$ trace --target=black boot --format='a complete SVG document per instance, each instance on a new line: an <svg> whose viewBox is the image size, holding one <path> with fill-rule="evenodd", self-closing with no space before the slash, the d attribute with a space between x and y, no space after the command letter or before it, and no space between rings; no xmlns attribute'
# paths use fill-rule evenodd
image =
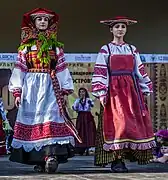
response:
<svg viewBox="0 0 168 180"><path fill-rule="evenodd" d="M86 156L89 156L89 148L87 148L86 151Z"/></svg>
<svg viewBox="0 0 168 180"><path fill-rule="evenodd" d="M58 163L57 158L53 156L54 157L50 156L52 157L48 157L46 161L45 168L45 172L50 173L52 173L56 172L56 171L58 167Z"/></svg>
<svg viewBox="0 0 168 180"><path fill-rule="evenodd" d="M113 161L111 165L111 172L116 173L124 173L128 172L128 170L125 165L125 163L120 159L116 159L118 160Z"/></svg>
<svg viewBox="0 0 168 180"><path fill-rule="evenodd" d="M45 171L45 166L41 165L35 165L34 167L34 171L38 173L46 172Z"/></svg>

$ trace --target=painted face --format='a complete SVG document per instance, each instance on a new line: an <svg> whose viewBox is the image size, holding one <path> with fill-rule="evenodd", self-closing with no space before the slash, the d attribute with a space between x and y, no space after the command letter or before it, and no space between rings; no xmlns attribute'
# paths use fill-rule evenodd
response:
<svg viewBox="0 0 168 180"><path fill-rule="evenodd" d="M79 95L80 93L80 97L83 98L84 98L86 93L84 89L81 89Z"/></svg>
<svg viewBox="0 0 168 180"><path fill-rule="evenodd" d="M38 16L35 20L35 25L38 30L42 30L43 31L47 29L48 28L49 20L47 17L43 16L39 17Z"/></svg>
<svg viewBox="0 0 168 180"><path fill-rule="evenodd" d="M127 27L126 24L122 23L118 23L116 24L110 29L113 34L113 36L118 38L123 37L125 36L123 35L125 35L127 31Z"/></svg>
<svg viewBox="0 0 168 180"><path fill-rule="evenodd" d="M163 154L168 153L168 146L162 146L161 149L161 153Z"/></svg>

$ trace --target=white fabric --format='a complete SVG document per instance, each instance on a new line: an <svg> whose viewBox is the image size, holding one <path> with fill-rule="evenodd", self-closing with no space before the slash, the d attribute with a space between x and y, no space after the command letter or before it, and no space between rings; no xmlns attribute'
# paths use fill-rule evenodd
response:
<svg viewBox="0 0 168 180"><path fill-rule="evenodd" d="M71 136L67 136L69 137L57 138L48 138L40 140L34 141L24 141L13 138L11 146L17 149L18 149L22 147L23 147L26 152L29 152L33 150L33 147L36 151L40 151L41 150L43 146L55 144L57 143L62 145L63 144L67 144L71 143L74 147L75 146L75 142L73 137Z"/></svg>
<svg viewBox="0 0 168 180"><path fill-rule="evenodd" d="M59 82L61 89L68 89L66 90L70 89L71 90L72 89L73 91L74 87L72 78L68 69L64 69L66 70L57 73L56 76L59 81Z"/></svg>
<svg viewBox="0 0 168 180"><path fill-rule="evenodd" d="M23 86L22 90L21 105L18 111L17 120L17 122L19 122L23 124L32 125L49 122L47 120L60 123L64 123L64 119L60 116L58 106L54 92L51 79L49 74L45 73L27 73L25 77Z"/></svg>
<svg viewBox="0 0 168 180"><path fill-rule="evenodd" d="M75 111L79 112L82 111L91 111L91 109L94 105L94 101L93 103L92 99L88 98L86 98L86 102L83 108L82 104L80 102L80 98L77 98L74 103L72 107ZM91 105L87 102L90 101L91 103Z"/></svg>
<svg viewBox="0 0 168 180"><path fill-rule="evenodd" d="M92 80L92 85L101 85L101 87L105 86L107 88L101 89L93 89L92 94L96 97L106 96L109 84L109 76L107 68L107 64L109 55L109 51L108 50L107 45L103 45L105 46L102 46L100 51L98 54L97 59L95 65L95 67L99 67L103 69L106 69L107 76L99 75L98 75L94 73ZM146 82L150 82L150 80L148 76L147 76L144 78L141 74L139 70L139 66L142 65L142 64L139 53L137 52L135 47L132 45L131 45L135 59L136 66L135 67L135 74L137 75L142 92L148 93L148 94L152 92L147 85ZM119 55L117 54L124 55L132 54L132 52L128 44L118 45L112 44L114 43L109 43L109 47L110 49L111 55Z"/></svg>
<svg viewBox="0 0 168 180"><path fill-rule="evenodd" d="M54 92L52 83L50 75L47 73L36 73L24 72L22 68L24 66L26 66L25 53L27 52L25 48L24 50L19 53L18 59L17 63L21 64L20 68L14 68L9 83L9 91L13 92L17 89L20 89L21 93L21 104L18 110L17 119L16 117L16 122L25 125L36 125L45 123L50 122L63 123L65 122L63 118L59 112L58 106ZM17 148L23 147L26 152L31 151L34 147L38 151L44 146L58 143L59 144L65 144L70 143L74 146L74 137L70 136L66 137L65 138L63 134L62 137L47 138L43 139L30 141L26 141L14 138L12 143L12 147ZM60 89L74 90L72 78L67 68L66 68L56 74L56 78L58 79L60 85ZM56 50L59 52L59 49Z"/></svg>

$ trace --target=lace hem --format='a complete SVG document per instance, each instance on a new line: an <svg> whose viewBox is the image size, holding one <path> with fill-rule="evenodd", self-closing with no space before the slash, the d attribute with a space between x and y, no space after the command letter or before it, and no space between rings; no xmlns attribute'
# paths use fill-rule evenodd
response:
<svg viewBox="0 0 168 180"><path fill-rule="evenodd" d="M132 142L128 142L120 143L110 144L104 143L103 148L103 149L107 151L114 150L126 149L128 148L134 150L145 150L150 149L156 147L156 142L154 141L149 141L151 142L136 143Z"/></svg>
<svg viewBox="0 0 168 180"><path fill-rule="evenodd" d="M12 147L16 149L22 148L23 146L23 149L27 152L29 152L33 150L34 148L36 151L40 151L42 148L43 147L49 145L57 144L57 143L61 145L65 144L69 144L69 143L73 145L74 147L75 145L74 137L70 136L69 137L59 138L52 138L44 139L36 141L25 141L19 140L14 138L12 142Z"/></svg>

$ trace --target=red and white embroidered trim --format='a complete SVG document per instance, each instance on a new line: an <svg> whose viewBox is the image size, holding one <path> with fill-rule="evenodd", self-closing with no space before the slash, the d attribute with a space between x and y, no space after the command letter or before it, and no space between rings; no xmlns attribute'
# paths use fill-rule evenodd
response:
<svg viewBox="0 0 168 180"><path fill-rule="evenodd" d="M107 89L106 85L98 81L97 81L93 83L92 84L92 92L103 90L107 90Z"/></svg>
<svg viewBox="0 0 168 180"><path fill-rule="evenodd" d="M73 90L67 89L62 89L63 96L64 95L68 95L73 93Z"/></svg>
<svg viewBox="0 0 168 180"><path fill-rule="evenodd" d="M14 138L19 139L17 140L29 141L33 141L48 138L60 137L73 136L73 134L70 130L66 125L65 123L48 122L43 124L30 125L26 125L18 122L16 122L14 130Z"/></svg>
<svg viewBox="0 0 168 180"><path fill-rule="evenodd" d="M13 92L13 96L16 98L17 97L21 97L21 90L19 89L15 89Z"/></svg>

